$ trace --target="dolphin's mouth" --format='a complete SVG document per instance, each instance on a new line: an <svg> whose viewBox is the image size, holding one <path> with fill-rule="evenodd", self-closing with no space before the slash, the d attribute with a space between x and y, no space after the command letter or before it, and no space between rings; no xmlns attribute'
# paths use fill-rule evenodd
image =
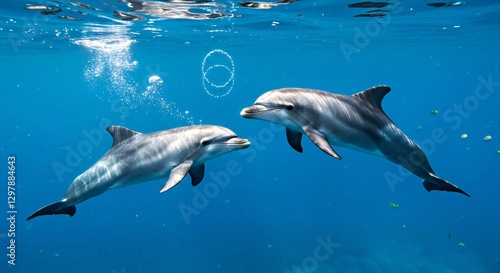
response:
<svg viewBox="0 0 500 273"><path fill-rule="evenodd" d="M252 106L244 108L240 113L240 115L246 118L251 117L256 114L268 111L276 110L274 108L270 108L266 106L257 104Z"/></svg>
<svg viewBox="0 0 500 273"><path fill-rule="evenodd" d="M221 144L235 146L240 146L241 150L242 149L246 148L250 146L251 142L247 139L235 137L233 138L232 138L223 143L219 143Z"/></svg>

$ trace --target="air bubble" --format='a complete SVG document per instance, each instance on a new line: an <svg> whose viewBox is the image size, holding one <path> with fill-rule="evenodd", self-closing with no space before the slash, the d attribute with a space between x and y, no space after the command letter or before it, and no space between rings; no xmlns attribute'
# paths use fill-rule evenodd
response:
<svg viewBox="0 0 500 273"><path fill-rule="evenodd" d="M207 54L203 60L201 69L203 77L202 81L205 91L211 96L217 98L223 97L229 94L233 89L235 80L234 79L235 66L232 57L226 52L220 49L214 49ZM223 58L227 59L227 64L221 63L223 64L218 63L206 67L208 60L215 57L211 57L215 54L223 56ZM219 77L218 81L214 80L218 75ZM220 78L225 79L221 81Z"/></svg>

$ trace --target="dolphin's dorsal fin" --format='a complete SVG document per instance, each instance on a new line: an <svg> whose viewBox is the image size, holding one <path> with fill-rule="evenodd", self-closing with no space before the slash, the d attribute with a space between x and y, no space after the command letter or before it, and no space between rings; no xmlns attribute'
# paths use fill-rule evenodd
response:
<svg viewBox="0 0 500 273"><path fill-rule="evenodd" d="M111 126L106 129L109 132L113 139L113 142L112 147L114 147L123 141L135 135L140 134L140 133L121 126Z"/></svg>
<svg viewBox="0 0 500 273"><path fill-rule="evenodd" d="M378 86L375 86L358 93L354 94L353 97L355 97L361 100L366 102L378 110L384 112L381 105L382 101L384 97L391 89L390 87L382 85Z"/></svg>

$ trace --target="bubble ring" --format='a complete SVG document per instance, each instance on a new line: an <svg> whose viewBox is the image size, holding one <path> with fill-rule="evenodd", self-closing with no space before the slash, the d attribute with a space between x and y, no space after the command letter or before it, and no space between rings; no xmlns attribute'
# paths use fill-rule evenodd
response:
<svg viewBox="0 0 500 273"><path fill-rule="evenodd" d="M205 90L210 96L217 98L223 97L229 94L232 90L234 86L234 76L235 66L232 57L226 52L220 49L214 49L207 54L204 58L202 64L202 74L203 78L202 82ZM222 68L229 72L230 76L228 80L220 85L212 83L208 77L208 73L215 68ZM222 64L216 64L209 67L205 69L207 59L215 53L223 54L231 62L230 66ZM226 88L229 84L229 90L223 94L219 95L214 94L210 92L208 87L207 87L206 83L210 84L211 87L218 89Z"/></svg>
<svg viewBox="0 0 500 273"><path fill-rule="evenodd" d="M234 86L234 69L232 72L227 66L223 65L219 65L217 66L224 67L231 73L231 80L229 80L222 85L217 85L209 81L205 76L209 71L215 67L216 66L212 66L207 69L204 74L204 78L202 83L205 90L209 95L216 98L220 98L225 96L229 94L232 90ZM208 86L207 88L206 82L210 84L213 87L218 89L227 87L228 83L230 86L228 90L223 94L219 95L214 94L210 92Z"/></svg>
<svg viewBox="0 0 500 273"><path fill-rule="evenodd" d="M217 64L211 66L203 72L203 80L210 84L212 87L217 88L225 88L234 78L234 69L232 70L228 67L225 65ZM223 68L230 73L231 76L230 77L225 83L221 85L217 85L208 80L207 74L214 68Z"/></svg>

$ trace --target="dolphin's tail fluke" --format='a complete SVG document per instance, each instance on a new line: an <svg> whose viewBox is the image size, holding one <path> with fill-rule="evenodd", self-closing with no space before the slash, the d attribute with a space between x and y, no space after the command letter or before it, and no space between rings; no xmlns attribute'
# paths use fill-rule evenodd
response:
<svg viewBox="0 0 500 273"><path fill-rule="evenodd" d="M28 217L27 220L29 220L36 217L45 215L66 214L71 216L71 217L76 213L76 209L75 205L69 206L64 202L63 201L59 201L48 205L38 210Z"/></svg>
<svg viewBox="0 0 500 273"><path fill-rule="evenodd" d="M458 187L453 184L446 181L434 175L430 179L423 181L423 185L427 191L437 190L442 191L457 192L465 195L469 197L471 196Z"/></svg>

